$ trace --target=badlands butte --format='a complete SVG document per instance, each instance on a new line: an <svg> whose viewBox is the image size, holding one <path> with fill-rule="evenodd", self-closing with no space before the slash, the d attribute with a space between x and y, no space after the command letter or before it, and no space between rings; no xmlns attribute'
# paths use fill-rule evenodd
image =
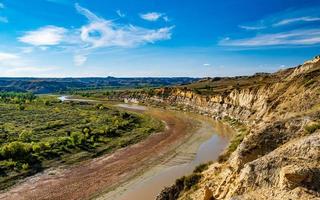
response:
<svg viewBox="0 0 320 200"><path fill-rule="evenodd" d="M214 118L219 119L233 126L237 133L231 141L229 146L216 162L205 164L197 168L191 175L178 179L174 185L164 189L158 196L157 200L191 199L196 200L230 199L234 200L243 199L277 199L281 200L290 199L320 199L320 55L313 59L293 68L284 69L272 74L264 73L259 73L252 76L246 76L230 78L207 78L191 84L144 91L140 90L115 93L113 97L119 99L167 108L199 113Z"/></svg>

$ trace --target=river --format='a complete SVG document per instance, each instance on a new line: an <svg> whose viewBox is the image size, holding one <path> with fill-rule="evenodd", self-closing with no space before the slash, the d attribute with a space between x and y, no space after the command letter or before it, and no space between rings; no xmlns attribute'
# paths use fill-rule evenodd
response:
<svg viewBox="0 0 320 200"><path fill-rule="evenodd" d="M153 200L161 191L165 187L172 185L175 181L177 179L185 175L191 174L197 165L211 161L215 161L227 146L230 138L233 134L233 130L220 122L202 118L200 128L186 142L177 149L173 155L163 162L146 171L141 175L117 188L116 189L97 198L99 200Z"/></svg>
<svg viewBox="0 0 320 200"><path fill-rule="evenodd" d="M100 196L96 199L103 200L135 200L154 199L161 191L165 187L172 185L176 179L189 174L199 165L211 161L215 161L227 146L232 135L233 131L230 127L218 121L199 116L194 115L191 117L195 117L202 122L201 123L200 127L186 143L177 148L174 154L163 162L146 171L141 175L122 185L114 190ZM126 104L123 103L115 105L118 107L138 111L144 111L148 109L147 107L135 104ZM84 101L83 99L70 99L66 97L63 97L59 100Z"/></svg>

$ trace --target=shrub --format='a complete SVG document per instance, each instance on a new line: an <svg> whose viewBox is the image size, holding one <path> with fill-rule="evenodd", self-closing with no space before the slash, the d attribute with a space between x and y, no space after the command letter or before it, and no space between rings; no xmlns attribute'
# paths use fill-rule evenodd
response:
<svg viewBox="0 0 320 200"><path fill-rule="evenodd" d="M201 175L197 173L194 173L190 175L185 177L184 180L184 185L186 190L187 188L187 190L191 188L191 187L195 185L200 181L201 177Z"/></svg>
<svg viewBox="0 0 320 200"><path fill-rule="evenodd" d="M19 106L19 110L23 111L24 109L25 111L25 106L21 104Z"/></svg>
<svg viewBox="0 0 320 200"><path fill-rule="evenodd" d="M21 168L23 169L21 170L27 171L30 167L28 163L23 163L25 164L22 164Z"/></svg>
<svg viewBox="0 0 320 200"><path fill-rule="evenodd" d="M208 169L209 165L213 163L211 162L207 163L204 163L197 166L193 172L196 173L200 173Z"/></svg>
<svg viewBox="0 0 320 200"><path fill-rule="evenodd" d="M6 170L14 169L16 167L17 163L16 161L12 161L11 159L8 160L0 161L0 171L2 171L2 172Z"/></svg>
<svg viewBox="0 0 320 200"><path fill-rule="evenodd" d="M11 158L14 160L24 160L30 157L32 148L30 144L23 143L18 141L15 141L4 145L1 149L1 154L3 157L8 159Z"/></svg>
<svg viewBox="0 0 320 200"><path fill-rule="evenodd" d="M32 131L26 130L22 131L19 135L19 139L24 142L31 142L31 138L33 134Z"/></svg>
<svg viewBox="0 0 320 200"><path fill-rule="evenodd" d="M180 178L175 181L175 184L176 186L180 191L184 189L184 182L186 177L184 176Z"/></svg>
<svg viewBox="0 0 320 200"><path fill-rule="evenodd" d="M34 143L32 146L32 148L33 152L38 153L40 153L46 150L47 148L48 150L48 147L45 143L41 142L39 143Z"/></svg>
<svg viewBox="0 0 320 200"><path fill-rule="evenodd" d="M71 134L71 140L72 142L75 146L80 145L85 143L86 139L84 135L82 133L78 132L74 132L72 133Z"/></svg>
<svg viewBox="0 0 320 200"><path fill-rule="evenodd" d="M312 134L313 133L317 130L320 129L320 123L313 123L315 124L307 125L305 128L305 129L308 134Z"/></svg>

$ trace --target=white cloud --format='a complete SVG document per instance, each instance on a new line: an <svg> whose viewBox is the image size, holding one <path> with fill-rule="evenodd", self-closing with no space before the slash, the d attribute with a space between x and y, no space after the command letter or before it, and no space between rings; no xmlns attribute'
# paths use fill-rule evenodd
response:
<svg viewBox="0 0 320 200"><path fill-rule="evenodd" d="M166 27L158 29L149 29L136 26L132 25L122 25L116 24L110 20L106 20L102 18L98 17L88 10L76 4L76 7L79 13L87 17L90 22L89 24L81 27L81 40L85 43L87 48L110 47L133 47L147 43L153 43L157 41L171 39L171 31L173 27Z"/></svg>
<svg viewBox="0 0 320 200"><path fill-rule="evenodd" d="M320 17L316 17L304 16L306 17L301 17L286 19L280 21L272 25L275 26L281 26L290 24L294 23L305 22L311 22L320 21Z"/></svg>
<svg viewBox="0 0 320 200"><path fill-rule="evenodd" d="M164 13L152 12L148 12L150 13L140 14L140 16L141 18L148 21L157 21L161 18L165 21L169 21L169 19Z"/></svg>
<svg viewBox="0 0 320 200"><path fill-rule="evenodd" d="M26 54L31 53L35 50L34 49L33 47L22 47L20 48L21 52L21 53Z"/></svg>
<svg viewBox="0 0 320 200"><path fill-rule="evenodd" d="M169 22L170 20L168 16L163 16L163 20L166 22Z"/></svg>
<svg viewBox="0 0 320 200"><path fill-rule="evenodd" d="M42 27L34 31L30 31L25 33L25 35L19 38L18 37L19 41L36 46L47 46L56 45L60 43L61 43L64 38L67 31L65 28L54 26L44 26L46 27Z"/></svg>
<svg viewBox="0 0 320 200"><path fill-rule="evenodd" d="M18 55L9 53L1 52L0 53L0 62L5 61L18 59L20 57Z"/></svg>
<svg viewBox="0 0 320 200"><path fill-rule="evenodd" d="M125 26L120 27L108 21L104 22L94 22L82 27L81 32L81 37L82 41L89 45L89 47L93 48L104 47L132 47L143 44L148 43L153 43L159 40L165 40L171 38L171 27L161 28L162 29L152 30L134 26L133 25ZM94 37L89 34L96 32L99 34L99 37Z"/></svg>
<svg viewBox="0 0 320 200"><path fill-rule="evenodd" d="M257 36L250 38L239 39L235 39L225 38L226 39L220 41L219 44L223 46L229 46L252 47L267 46L290 45L313 45L320 44L320 29L301 29L299 30L295 30L287 32L273 33L257 35Z"/></svg>
<svg viewBox="0 0 320 200"><path fill-rule="evenodd" d="M7 18L7 17L0 16L0 22L3 23L8 23L9 22Z"/></svg>
<svg viewBox="0 0 320 200"><path fill-rule="evenodd" d="M264 26L251 26L239 25L240 28L247 30L259 30L267 28Z"/></svg>
<svg viewBox="0 0 320 200"><path fill-rule="evenodd" d="M0 65L4 66L8 68L11 67L9 68L20 66L24 63L25 63L25 60L18 54L14 53L0 52ZM1 72L2 74L2 71Z"/></svg>
<svg viewBox="0 0 320 200"><path fill-rule="evenodd" d="M122 10L117 10L116 12L119 17L124 18L126 15L125 14L120 11Z"/></svg>
<svg viewBox="0 0 320 200"><path fill-rule="evenodd" d="M76 66L80 66L84 64L87 60L87 56L85 55L75 55L74 58L74 63Z"/></svg>
<svg viewBox="0 0 320 200"><path fill-rule="evenodd" d="M100 18L87 9L82 7L77 3L76 2L75 7L78 12L79 13L83 15L91 21L103 21L102 18Z"/></svg>
<svg viewBox="0 0 320 200"><path fill-rule="evenodd" d="M99 48L130 48L145 44L152 43L159 41L171 39L171 32L174 26L155 29L150 29L128 24L118 24L111 20L107 20L96 15L87 9L82 7L78 4L74 5L79 14L83 15L88 19L88 23L77 29L67 29L62 27L52 26L45 26L33 31L26 32L23 36L18 38L19 41L32 45L44 50L50 46L55 46L72 52L76 55L73 58L75 65L81 65L85 63L89 54L93 51Z"/></svg>
<svg viewBox="0 0 320 200"><path fill-rule="evenodd" d="M212 65L208 63L204 63L206 64L203 64L203 66L208 67Z"/></svg>

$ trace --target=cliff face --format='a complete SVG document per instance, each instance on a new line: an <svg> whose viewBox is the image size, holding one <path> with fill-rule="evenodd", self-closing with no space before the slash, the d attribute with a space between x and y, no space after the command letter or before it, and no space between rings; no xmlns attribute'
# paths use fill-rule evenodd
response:
<svg viewBox="0 0 320 200"><path fill-rule="evenodd" d="M280 71L273 74L259 74L249 77L222 78L199 81L193 84L171 88L165 88L146 93L125 94L121 97L131 100L160 105L171 106L185 110L196 112L219 119L228 118L244 123L250 131L236 149L226 161L212 164L207 171L202 172L202 178L195 188L181 192L179 199L304 199L320 199L320 130L320 80L320 56L300 66ZM157 199L176 199L162 193ZM167 188L166 193L171 192Z"/></svg>

